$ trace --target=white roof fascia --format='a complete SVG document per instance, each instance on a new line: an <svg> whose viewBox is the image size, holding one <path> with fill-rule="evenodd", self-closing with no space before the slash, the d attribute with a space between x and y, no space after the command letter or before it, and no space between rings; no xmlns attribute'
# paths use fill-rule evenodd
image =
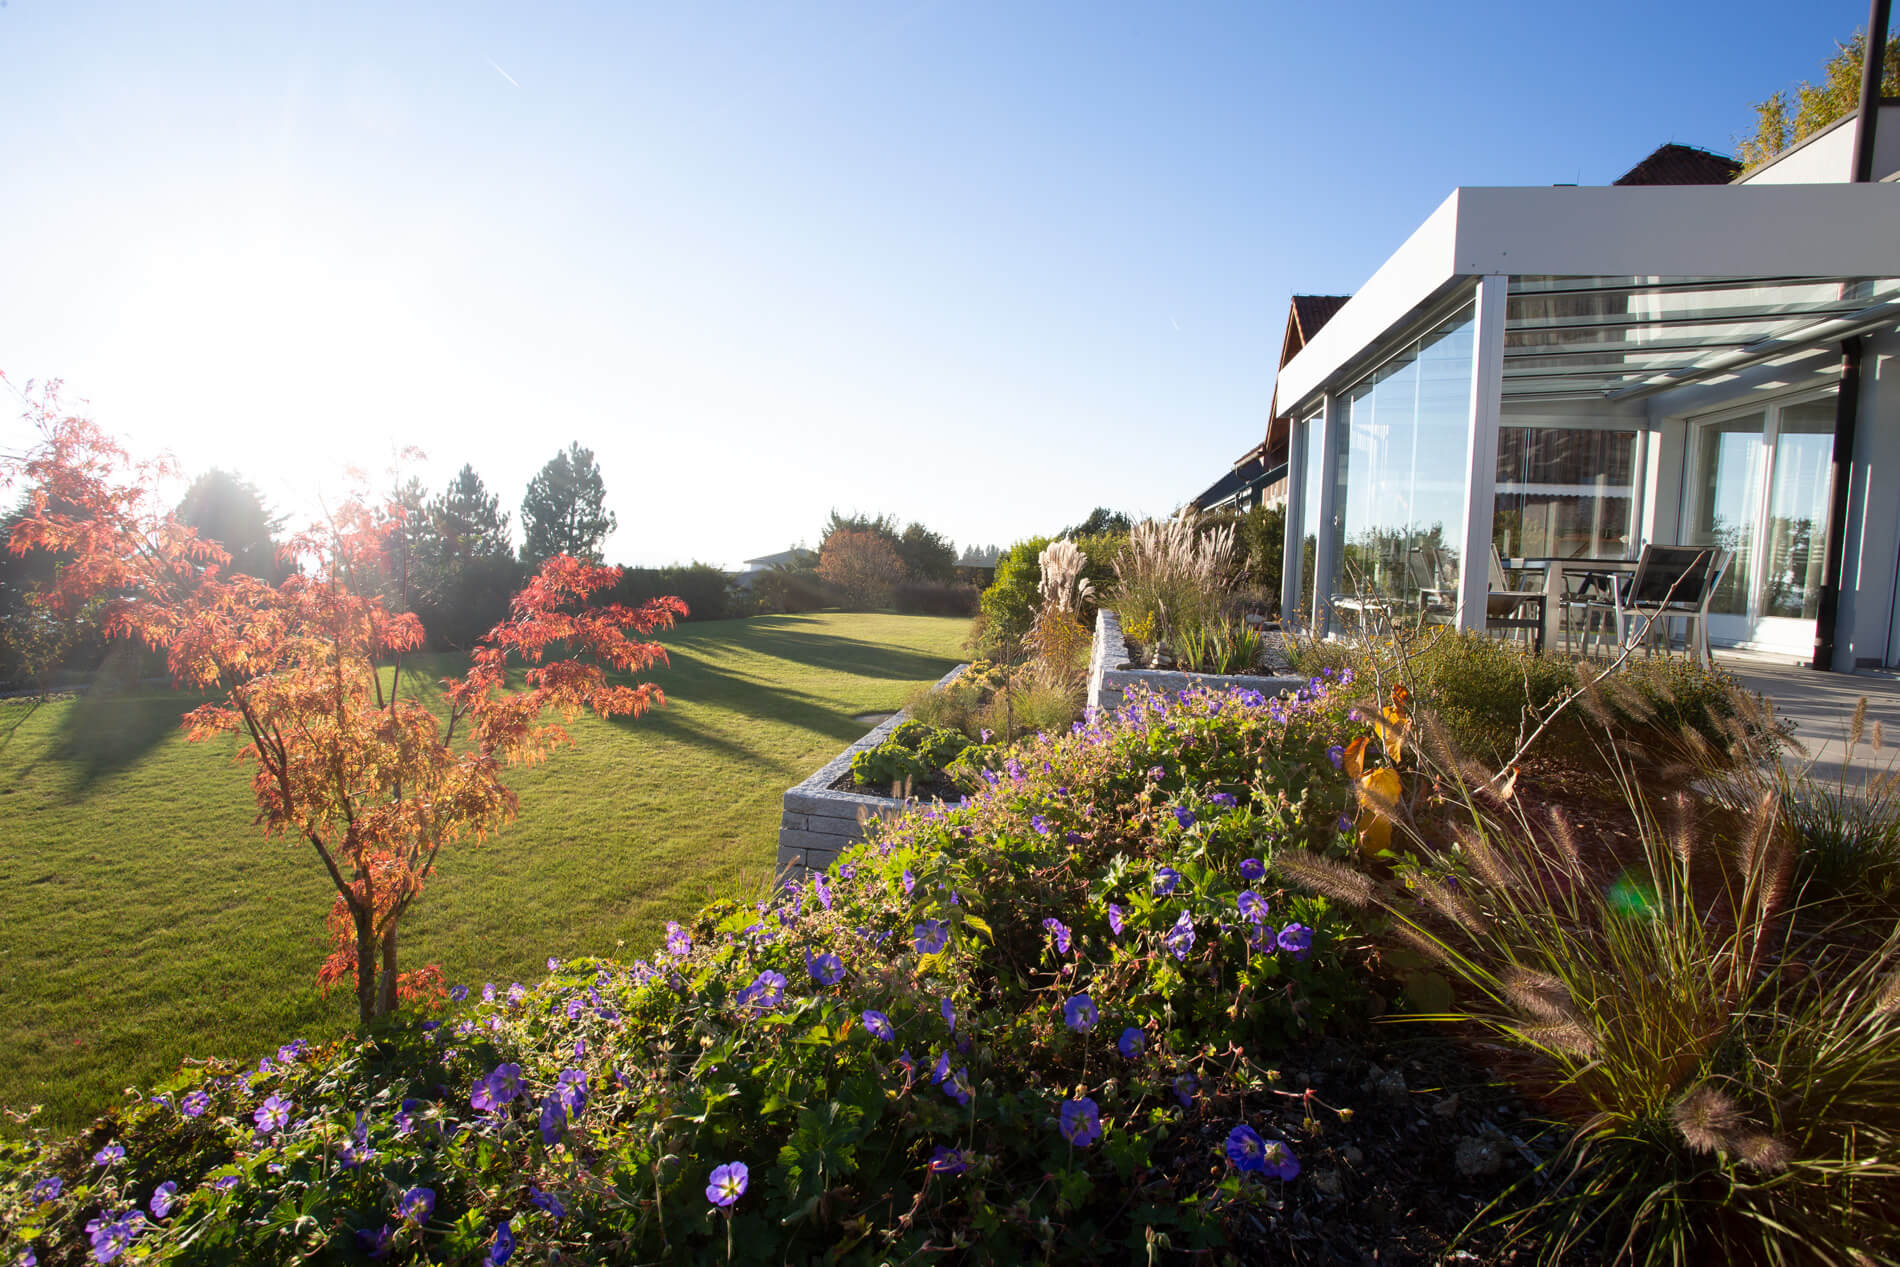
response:
<svg viewBox="0 0 1900 1267"><path fill-rule="evenodd" d="M1361 361L1377 341L1459 277L1491 274L1602 277L1889 277L1900 276L1900 184L1873 183L1704 186L1458 188L1279 374L1278 395L1295 409L1326 387L1342 368Z"/></svg>
<svg viewBox="0 0 1900 1267"><path fill-rule="evenodd" d="M1461 190L1457 190L1441 204L1277 374L1275 399L1288 401L1283 413L1304 405L1307 399L1333 372L1390 331L1453 276L1455 234Z"/></svg>

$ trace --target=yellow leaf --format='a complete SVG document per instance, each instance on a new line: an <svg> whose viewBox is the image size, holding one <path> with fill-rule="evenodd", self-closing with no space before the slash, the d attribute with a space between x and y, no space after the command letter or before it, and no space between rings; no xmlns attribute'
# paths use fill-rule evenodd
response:
<svg viewBox="0 0 1900 1267"><path fill-rule="evenodd" d="M1356 821L1362 853L1376 854L1389 847L1393 823L1391 814L1403 792L1399 774L1389 767L1382 767L1367 774L1358 781L1358 793L1361 809Z"/></svg>
<svg viewBox="0 0 1900 1267"><path fill-rule="evenodd" d="M1362 736L1352 741L1344 750L1342 768L1349 778L1356 782L1364 776L1365 751L1369 744L1369 738Z"/></svg>

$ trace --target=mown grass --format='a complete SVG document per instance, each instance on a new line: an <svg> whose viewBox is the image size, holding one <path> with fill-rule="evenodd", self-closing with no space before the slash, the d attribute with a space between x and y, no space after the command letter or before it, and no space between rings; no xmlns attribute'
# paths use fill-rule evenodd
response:
<svg viewBox="0 0 1900 1267"><path fill-rule="evenodd" d="M90 1118L128 1087L150 1083L190 1054L260 1055L292 1037L341 1033L355 1020L349 997L317 993L313 974L326 949L323 919L334 893L308 845L264 841L254 827L248 768L233 767L234 741L187 745L176 723L195 700L174 693L149 692L51 702L26 717L26 703L0 703L0 829L0 875L7 877L0 957L0 1106L44 1105L40 1121L70 1127ZM534 980L550 956L646 952L664 920L719 896L763 890L773 865L782 792L867 729L853 715L898 708L908 693L954 665L968 622L949 618L829 613L686 625L664 636L673 663L656 674L670 706L635 723L583 719L571 728L576 743L546 765L515 772L521 816L490 842L452 855L404 927L403 964L440 963L451 982ZM444 658L409 663L431 677L455 668Z"/></svg>

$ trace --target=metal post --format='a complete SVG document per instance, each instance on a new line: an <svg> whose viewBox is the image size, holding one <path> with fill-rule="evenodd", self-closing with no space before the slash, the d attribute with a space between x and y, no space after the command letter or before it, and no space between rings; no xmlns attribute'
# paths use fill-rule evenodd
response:
<svg viewBox="0 0 1900 1267"><path fill-rule="evenodd" d="M1890 17L1890 0L1871 0L1865 44L1855 138L1853 181L1860 183L1870 182L1873 178L1874 147L1881 100L1882 76Z"/></svg>
<svg viewBox="0 0 1900 1267"><path fill-rule="evenodd" d="M1287 489L1285 507L1280 608L1283 626L1292 626L1298 619L1300 572L1303 555L1304 518L1308 511L1304 504L1306 430L1311 422L1290 419L1288 432Z"/></svg>
<svg viewBox="0 0 1900 1267"><path fill-rule="evenodd" d="M1457 620L1458 629L1480 631L1486 627L1493 534L1498 436L1501 423L1502 374L1508 276L1488 274L1479 280L1475 305L1471 394L1467 443L1464 516L1462 525Z"/></svg>
<svg viewBox="0 0 1900 1267"><path fill-rule="evenodd" d="M1339 441L1345 423L1340 399L1330 391L1324 394L1321 418L1321 468L1319 484L1319 503L1314 519L1316 535L1315 577L1310 629L1314 636L1322 636L1329 630L1331 621L1331 597L1336 577L1335 539L1340 517L1337 494L1339 451L1344 447Z"/></svg>

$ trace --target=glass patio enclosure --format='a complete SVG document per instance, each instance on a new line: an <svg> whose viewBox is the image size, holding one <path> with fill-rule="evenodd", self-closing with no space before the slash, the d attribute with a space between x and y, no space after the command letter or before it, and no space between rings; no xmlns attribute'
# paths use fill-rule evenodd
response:
<svg viewBox="0 0 1900 1267"><path fill-rule="evenodd" d="M1317 630L1338 629L1342 614L1373 600L1393 610L1453 612L1460 626L1483 628L1493 549L1505 559L1634 559L1646 541L1721 546L1736 554L1712 607L1714 640L1794 653L1811 652L1830 491L1839 333L1848 323L1900 318L1900 280L1868 277L1584 276L1543 274L1460 279L1391 336L1379 340L1292 424L1286 606Z"/></svg>

